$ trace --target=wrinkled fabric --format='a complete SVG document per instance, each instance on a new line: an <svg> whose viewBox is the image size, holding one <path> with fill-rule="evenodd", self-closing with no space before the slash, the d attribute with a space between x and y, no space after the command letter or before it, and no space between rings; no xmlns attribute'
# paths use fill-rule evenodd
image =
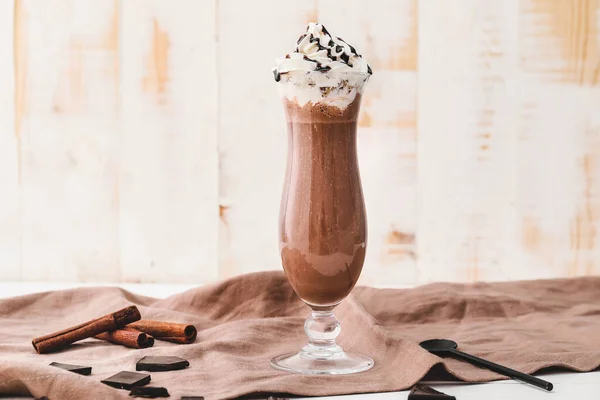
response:
<svg viewBox="0 0 600 400"><path fill-rule="evenodd" d="M476 383L505 378L500 375L453 359L442 359L420 348L418 342L436 337L456 340L462 350L528 373L553 365L577 371L589 371L600 366L600 277L497 283L460 284L438 283L406 290L359 287L335 310L343 328L337 342L346 350L371 356L375 361L375 368L357 375L337 376L303 376L276 371L270 367L269 360L277 355L299 349L307 341L302 325L310 311L298 298L281 272L262 272L238 277L221 283L195 289L163 299L139 296L117 288L87 288L34 294L0 301L0 394L16 394L53 399L126 399L129 391L110 388L99 381L123 370L135 371L135 362L146 355L180 356L190 361L190 367L182 371L152 372L150 385L167 387L173 399L185 395L204 395L207 400L230 398L252 393L265 392L317 396L402 390L411 387L435 366L462 380ZM89 338L57 353L37 355L31 344L32 338L68 327L114 311L132 304L138 305L143 318L194 324L198 329L198 338L194 344L181 345L158 341L153 348L135 350ZM52 361L93 367L91 376L82 376L48 366Z"/></svg>

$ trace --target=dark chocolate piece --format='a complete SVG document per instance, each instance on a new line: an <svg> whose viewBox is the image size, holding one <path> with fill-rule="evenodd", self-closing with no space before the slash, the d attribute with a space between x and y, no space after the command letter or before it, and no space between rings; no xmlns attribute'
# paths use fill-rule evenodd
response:
<svg viewBox="0 0 600 400"><path fill-rule="evenodd" d="M188 361L182 358L173 356L145 356L136 363L136 370L139 371L143 370L152 372L161 371L165 371L180 370L185 368L190 365Z"/></svg>
<svg viewBox="0 0 600 400"><path fill-rule="evenodd" d="M204 396L183 396L182 395L181 400L204 400Z"/></svg>
<svg viewBox="0 0 600 400"><path fill-rule="evenodd" d="M134 397L151 398L166 397L170 396L166 388L162 387L134 387L129 394L129 396Z"/></svg>
<svg viewBox="0 0 600 400"><path fill-rule="evenodd" d="M121 389L125 389L130 390L136 386L142 386L148 384L152 378L149 374L145 374L134 372L126 371L122 371L106 379L101 381L101 382L113 387Z"/></svg>
<svg viewBox="0 0 600 400"><path fill-rule="evenodd" d="M54 362L50 363L52 364L48 364L51 366L63 369L72 372L82 375L90 375L93 367L89 367L77 365L73 365Z"/></svg>
<svg viewBox="0 0 600 400"><path fill-rule="evenodd" d="M408 396L408 400L456 400L455 396L451 396L438 391L426 385L420 384L416 384L412 389Z"/></svg>

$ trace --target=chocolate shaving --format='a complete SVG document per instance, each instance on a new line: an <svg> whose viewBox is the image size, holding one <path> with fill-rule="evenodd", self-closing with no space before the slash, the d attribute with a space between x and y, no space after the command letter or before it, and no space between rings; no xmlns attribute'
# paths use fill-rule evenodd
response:
<svg viewBox="0 0 600 400"><path fill-rule="evenodd" d="M299 45L299 44L307 35L308 34L305 34L301 35L297 41L297 45Z"/></svg>
<svg viewBox="0 0 600 400"><path fill-rule="evenodd" d="M325 34L329 35L331 37L330 33L328 31L324 25L321 25L322 31Z"/></svg>
<svg viewBox="0 0 600 400"><path fill-rule="evenodd" d="M367 72L372 75L373 73L371 68L368 64L367 66Z"/></svg>
<svg viewBox="0 0 600 400"><path fill-rule="evenodd" d="M317 62L317 66L315 70L315 71L326 72L332 69L328 66L323 66L322 64L318 63Z"/></svg>
<svg viewBox="0 0 600 400"><path fill-rule="evenodd" d="M317 63L317 61L309 58L305 55L304 54L303 59L310 62L314 62Z"/></svg>
<svg viewBox="0 0 600 400"><path fill-rule="evenodd" d="M274 78L276 82L279 82L280 80L280 73L275 69L274 71L273 69Z"/></svg>

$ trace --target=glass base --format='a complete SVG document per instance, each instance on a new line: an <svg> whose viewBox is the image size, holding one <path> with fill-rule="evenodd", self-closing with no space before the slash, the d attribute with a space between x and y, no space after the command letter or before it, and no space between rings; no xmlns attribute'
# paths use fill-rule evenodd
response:
<svg viewBox="0 0 600 400"><path fill-rule="evenodd" d="M333 357L316 357L308 356L304 350L297 353L292 353L286 354L276 357L271 360L271 366L276 369L288 372L304 374L333 375L349 374L361 372L368 370L373 367L374 361L370 358L341 351Z"/></svg>

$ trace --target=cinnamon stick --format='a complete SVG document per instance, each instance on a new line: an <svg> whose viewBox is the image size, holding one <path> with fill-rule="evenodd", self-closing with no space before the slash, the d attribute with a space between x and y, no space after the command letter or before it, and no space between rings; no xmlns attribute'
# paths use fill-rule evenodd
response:
<svg viewBox="0 0 600 400"><path fill-rule="evenodd" d="M141 331L127 327L113 331L105 332L94 336L95 338L124 346L138 349L152 347L154 344L154 338Z"/></svg>
<svg viewBox="0 0 600 400"><path fill-rule="evenodd" d="M139 311L136 306L131 306L118 311L93 320L88 321L73 327L33 339L32 344L38 354L49 353L61 349L77 341L94 336L101 333L118 329L132 322L140 320L141 316Z"/></svg>
<svg viewBox="0 0 600 400"><path fill-rule="evenodd" d="M166 341L177 343L188 344L195 341L197 334L197 330L193 325L189 325L177 323L165 322L149 320L140 320L129 325L129 327L136 329L152 336L156 339Z"/></svg>

